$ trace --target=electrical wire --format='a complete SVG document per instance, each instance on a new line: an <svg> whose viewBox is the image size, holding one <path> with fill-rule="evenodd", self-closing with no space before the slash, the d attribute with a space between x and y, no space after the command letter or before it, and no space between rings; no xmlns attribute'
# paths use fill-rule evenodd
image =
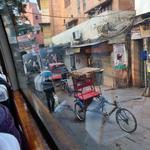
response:
<svg viewBox="0 0 150 150"><path fill-rule="evenodd" d="M78 19L81 18L79 19L88 18L89 19L88 15L87 17L71 17L61 16L49 15L36 13L30 12L25 12L27 13L36 15L41 16L49 17L54 18L69 18L67 19L71 18L69 19L78 18ZM132 1L132 6L129 8L123 11L118 11L120 12L116 11L118 12L114 11L116 12L112 12L109 14L101 14L96 16L92 16L92 18L97 17L106 17L112 15L123 13L125 11L126 11L130 10L134 8L133 0ZM125 28L124 28L116 33L117 34L108 37L108 36L105 38L110 38L115 37L115 36L120 34L124 32L130 27L131 27L132 24L133 26L134 19L131 24ZM107 22L105 19L104 22ZM61 26L65 26L63 25L58 25Z"/></svg>
<svg viewBox="0 0 150 150"><path fill-rule="evenodd" d="M51 15L36 13L31 12L27 12L25 13L32 14L40 16L44 16L42 17L46 16L44 17L57 18L61 18L66 19L64 18L69 19L87 19L85 18L89 19L88 15L86 18L85 16L79 17L74 17L60 16ZM119 14L123 12L128 11L134 8L135 7L131 7L122 11L121 10L116 12L117 11L113 12L109 13L111 14L102 14L94 16L93 16L90 18L97 17L105 17L116 14ZM113 11L112 9L111 11Z"/></svg>

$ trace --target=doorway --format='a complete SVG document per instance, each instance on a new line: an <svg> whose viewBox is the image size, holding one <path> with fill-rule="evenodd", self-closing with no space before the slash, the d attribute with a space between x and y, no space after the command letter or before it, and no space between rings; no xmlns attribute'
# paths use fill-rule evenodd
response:
<svg viewBox="0 0 150 150"><path fill-rule="evenodd" d="M71 67L72 70L76 69L75 62L75 55L73 54L74 55L70 55L70 59Z"/></svg>

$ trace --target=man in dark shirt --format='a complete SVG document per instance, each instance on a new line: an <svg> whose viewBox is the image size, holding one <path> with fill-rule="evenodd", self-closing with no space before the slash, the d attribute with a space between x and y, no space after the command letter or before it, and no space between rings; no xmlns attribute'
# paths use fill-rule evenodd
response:
<svg viewBox="0 0 150 150"><path fill-rule="evenodd" d="M43 89L45 93L47 101L48 109L49 107L50 112L53 112L54 111L55 103L54 95L52 94L55 94L55 91L52 80L48 78L47 78L43 81L42 85L43 83Z"/></svg>

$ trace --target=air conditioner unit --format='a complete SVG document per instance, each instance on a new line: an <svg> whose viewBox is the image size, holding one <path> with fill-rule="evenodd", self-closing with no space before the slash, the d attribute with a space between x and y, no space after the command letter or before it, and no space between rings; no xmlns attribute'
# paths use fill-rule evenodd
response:
<svg viewBox="0 0 150 150"><path fill-rule="evenodd" d="M72 34L74 40L80 40L82 36L81 32L78 30L76 32L75 30Z"/></svg>

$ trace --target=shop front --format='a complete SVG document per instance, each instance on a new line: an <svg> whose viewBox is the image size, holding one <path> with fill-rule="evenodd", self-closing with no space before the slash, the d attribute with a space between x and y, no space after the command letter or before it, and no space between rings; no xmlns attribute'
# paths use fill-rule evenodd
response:
<svg viewBox="0 0 150 150"><path fill-rule="evenodd" d="M147 86L147 67L148 55L150 52L150 23L143 20L141 22L136 24L132 30L131 33L131 46L132 54L131 52L132 62L132 76L133 86L143 87Z"/></svg>
<svg viewBox="0 0 150 150"><path fill-rule="evenodd" d="M102 43L96 45L92 45L91 47L85 49L85 52L87 56L89 56L87 60L88 60L88 65L94 67L104 68L104 70L103 75L99 74L96 75L96 80L98 84L102 84L106 86L113 87L113 81L112 64L111 58L112 48L113 50L112 45L111 45L106 42Z"/></svg>

